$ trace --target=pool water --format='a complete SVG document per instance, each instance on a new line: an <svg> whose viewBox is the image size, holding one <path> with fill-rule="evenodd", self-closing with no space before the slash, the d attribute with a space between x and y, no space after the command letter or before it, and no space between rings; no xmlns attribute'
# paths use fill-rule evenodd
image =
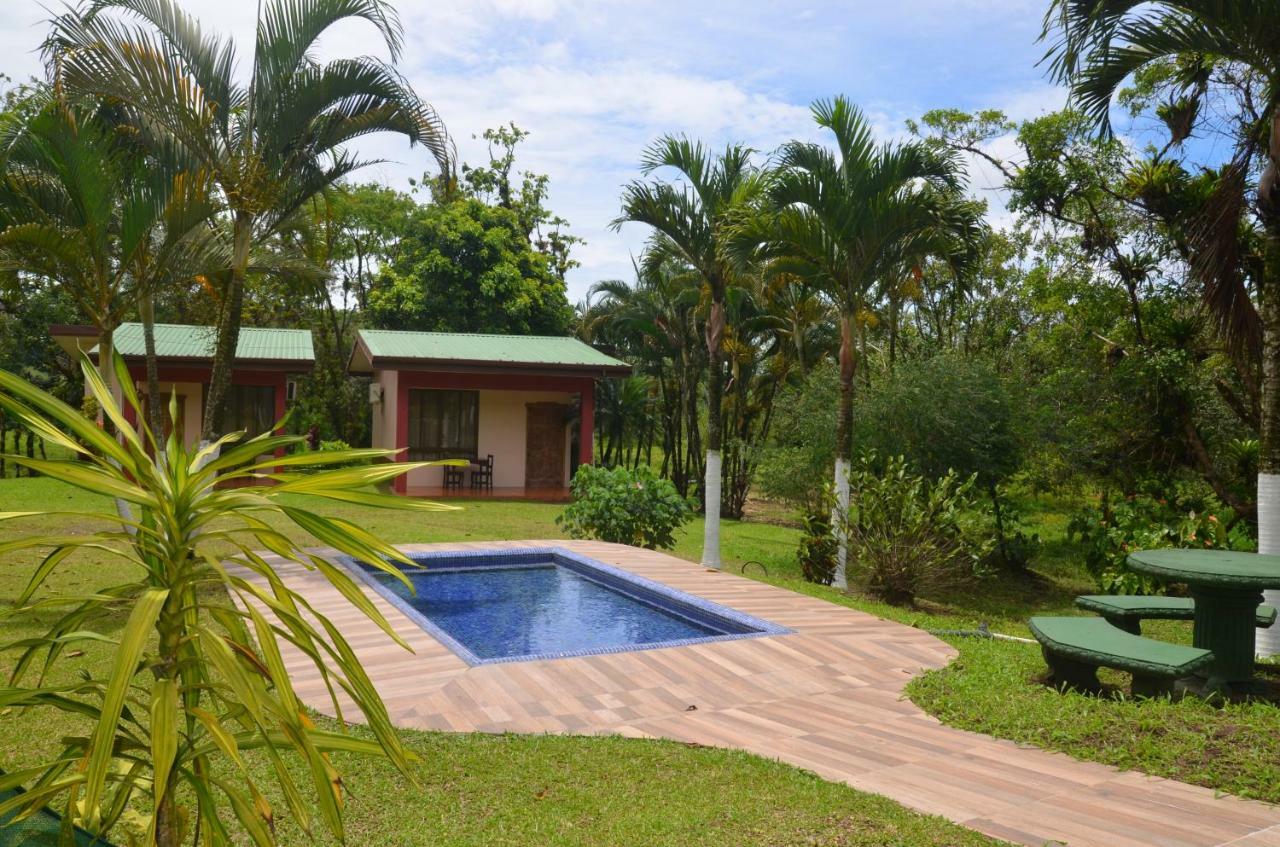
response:
<svg viewBox="0 0 1280 847"><path fill-rule="evenodd" d="M570 552L558 550L414 555L426 570L402 569L414 587L412 592L395 577L363 564L356 572L419 624L472 664L572 656L781 633L787 630Z"/></svg>

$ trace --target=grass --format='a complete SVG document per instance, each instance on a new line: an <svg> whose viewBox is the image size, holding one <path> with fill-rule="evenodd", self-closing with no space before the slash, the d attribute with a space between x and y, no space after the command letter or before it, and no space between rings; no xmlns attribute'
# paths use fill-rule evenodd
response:
<svg viewBox="0 0 1280 847"><path fill-rule="evenodd" d="M991 640L953 639L961 654L948 668L926 674L910 682L907 693L914 702L950 725L1065 752L1077 757L1167 777L1273 803L1280 802L1280 707L1263 701L1216 706L1200 698L1134 700L1115 695L1099 696L1054 691L1040 683L1045 670L1038 646ZM1128 686L1124 674L1102 672L1103 680L1117 686Z"/></svg>
<svg viewBox="0 0 1280 847"><path fill-rule="evenodd" d="M892 844L915 845L987 843L976 836L789 768L744 755L659 742L588 739L460 736L405 732L410 744L425 755L425 794L409 787L377 762L351 761L352 832L369 833L370 842L462 844L542 843L563 844ZM950 667L920 676L907 690L913 701L951 725L1266 801L1280 802L1280 707L1262 702L1216 706L1197 699L1144 701L1057 693L1041 684L1044 665L1034 644L951 637L961 656ZM1033 569L943 596L926 596L912 609L803 582L796 559L797 530L768 523L726 522L721 532L726 567L752 578L927 629L970 629L984 622L997 631L1024 636L1029 615L1072 613L1074 595L1094 589L1064 531L1072 503L1041 501L1027 517L1045 543ZM411 524L403 516L353 507L323 507L398 542L560 537L553 520L560 507L548 504L476 501ZM0 507L89 509L97 498L42 479L0 481ZM56 738L60 731L0 719L0 767L32 755L34 737ZM694 521L679 534L675 555L697 561L703 524ZM1145 628L1154 637L1189 642L1189 623L1151 621ZM12 597L31 562L0 570L0 598ZM61 578L80 582L91 578L89 569L77 567ZM0 539L36 524L0 526ZM1123 674L1104 674L1104 680L1123 688ZM90 650L81 660L87 667L101 667ZM424 820L434 829L418 838Z"/></svg>
<svg viewBox="0 0 1280 847"><path fill-rule="evenodd" d="M335 757L352 795L346 817L347 843L411 845L718 845L722 844L947 847L974 847L998 843L940 819L914 813L891 801L819 779L808 772L746 754L661 741L541 736L494 736L403 731L406 744L421 756L416 787L380 760L343 756ZM320 507L398 542L558 537L552 504L485 502L464 503L461 509L406 521L405 515L355 507ZM0 480L0 510L69 510L70 516L0 522L0 543L23 534L84 531L88 523L73 513L111 507L104 499L43 478ZM0 714L0 767L11 769L33 764L57 750L59 738L86 731L77 719L45 710ZM786 578L783 561L796 542L795 530L758 524L727 524L723 532L726 561L768 560L774 577ZM52 592L83 591L122 580L122 565L88 559L63 567L49 587ZM52 681L84 672L105 675L109 653L104 645L92 644L60 664ZM0 607L19 593L36 561L34 554L18 553L0 567ZM35 635L49 618L0 619L0 642ZM702 530L691 525L680 541L679 554L695 559ZM282 819L279 833L283 844L307 844L306 836ZM250 765L265 785L271 785L267 763L250 758ZM6 671L12 656L0 656L0 672ZM123 620L105 623L107 632Z"/></svg>

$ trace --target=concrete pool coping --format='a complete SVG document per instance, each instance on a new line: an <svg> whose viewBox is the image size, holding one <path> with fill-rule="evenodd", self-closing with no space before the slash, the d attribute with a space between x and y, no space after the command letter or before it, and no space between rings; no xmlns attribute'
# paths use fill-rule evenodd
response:
<svg viewBox="0 0 1280 847"><path fill-rule="evenodd" d="M725 629L739 627L747 631L637 644L629 644L542 653L483 658L378 580L373 571L348 555L335 557L347 570L413 622L472 666L527 661L541 661L651 649L664 649L713 642L789 634L790 629L681 591L621 568L614 567L563 547L539 545L483 550L436 550L411 552L410 559L430 562L423 567L438 573L465 570L524 568L545 565L564 567L585 578L642 603L701 625ZM467 561L473 564L459 566L457 561ZM491 560L477 564L476 559ZM412 573L401 567L401 572Z"/></svg>
<svg viewBox="0 0 1280 847"><path fill-rule="evenodd" d="M738 611L791 628L792 634L552 660L470 666L373 591L365 592L415 652L407 654L329 585L323 576L267 556L290 587L300 591L341 630L359 656L397 726L424 730L617 735L666 739L744 750L805 768L822 776L1016 843L1157 847L1280 847L1280 808L1199 787L1088 762L943 725L901 696L905 683L923 670L942 667L956 655L950 646L923 631L735 575L712 571L662 553L603 543L552 541L400 545L406 552L559 546ZM297 693L307 704L328 715L333 712L324 680L300 651L285 656Z"/></svg>

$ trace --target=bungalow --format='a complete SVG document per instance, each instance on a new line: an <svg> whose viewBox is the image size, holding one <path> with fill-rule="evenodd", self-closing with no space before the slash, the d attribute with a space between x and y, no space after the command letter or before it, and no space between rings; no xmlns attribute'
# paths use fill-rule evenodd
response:
<svg viewBox="0 0 1280 847"><path fill-rule="evenodd" d="M231 430L243 429L255 435L265 431L283 417L295 376L310 372L315 361L310 330L243 327L239 333L228 411ZM162 401L167 404L172 392L178 394L178 426L188 446L199 440L206 393L212 367L215 333L211 327L157 323L154 332ZM123 323L114 334L114 345L127 364L146 412L148 406L143 327L139 323ZM73 356L78 349L96 352L97 329L82 325L53 325L49 330L57 344ZM166 435L172 429L166 413ZM125 412L132 419L132 410Z"/></svg>
<svg viewBox="0 0 1280 847"><path fill-rule="evenodd" d="M374 330L360 330L350 361L350 372L371 375L372 446L405 449L409 460L461 458L471 461L470 469L423 468L396 479L397 492L436 495L456 486L480 487L517 496L556 496L563 493L576 466L593 461L594 382L599 378L631 374L631 367L571 337L493 335Z"/></svg>

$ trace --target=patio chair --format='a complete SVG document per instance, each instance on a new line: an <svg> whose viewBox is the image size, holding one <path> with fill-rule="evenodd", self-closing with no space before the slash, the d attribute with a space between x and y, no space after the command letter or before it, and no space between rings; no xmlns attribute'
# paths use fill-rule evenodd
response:
<svg viewBox="0 0 1280 847"><path fill-rule="evenodd" d="M461 489L462 487L465 468L463 466L445 465L443 471L444 488L447 490L452 489Z"/></svg>
<svg viewBox="0 0 1280 847"><path fill-rule="evenodd" d="M492 492L493 484L494 455L489 453L485 459L479 459L472 465L471 480L471 487L487 489Z"/></svg>

